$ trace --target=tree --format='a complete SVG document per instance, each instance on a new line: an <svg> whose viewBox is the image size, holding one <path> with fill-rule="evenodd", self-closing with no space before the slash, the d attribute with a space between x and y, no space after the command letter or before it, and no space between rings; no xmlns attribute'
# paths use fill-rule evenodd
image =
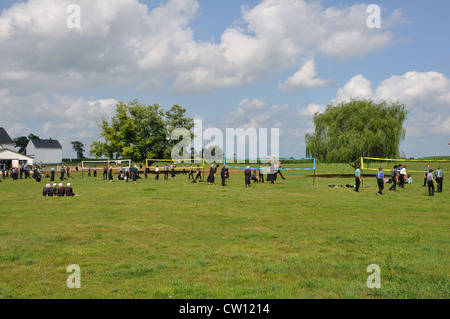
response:
<svg viewBox="0 0 450 319"><path fill-rule="evenodd" d="M180 106L174 105L170 110L165 112L158 104L148 105L140 104L137 100L127 103L119 102L116 106L116 114L112 117L110 121L104 118L99 126L101 131L100 135L105 138L105 142L93 142L90 149L90 154L98 158L104 156L114 159L123 158L130 159L134 161L143 161L147 158L160 158L165 159L170 158L172 147L179 142L170 140L170 133L176 128L185 128L190 131L194 126L193 118L187 118L185 114L186 110Z"/></svg>
<svg viewBox="0 0 450 319"><path fill-rule="evenodd" d="M71 142L73 149L77 154L77 158L79 159L83 159L84 157L84 151L85 153L84 146L86 146L82 143L78 141L73 141L75 142Z"/></svg>
<svg viewBox="0 0 450 319"><path fill-rule="evenodd" d="M26 155L26 148L28 144L31 139L38 140L40 140L41 139L37 136L31 133L27 136L21 136L14 139L13 138L14 147L19 148L19 153Z"/></svg>
<svg viewBox="0 0 450 319"><path fill-rule="evenodd" d="M399 103L388 103L384 101L380 103L376 103L370 100L355 99L349 102L336 105L330 104L324 113L318 113L314 114L315 133L305 135L307 156L318 158L322 162L347 162L351 163L356 159L362 156L385 158L396 158L400 153L399 149L400 143L405 138L405 131L403 124L407 116L406 106Z"/></svg>

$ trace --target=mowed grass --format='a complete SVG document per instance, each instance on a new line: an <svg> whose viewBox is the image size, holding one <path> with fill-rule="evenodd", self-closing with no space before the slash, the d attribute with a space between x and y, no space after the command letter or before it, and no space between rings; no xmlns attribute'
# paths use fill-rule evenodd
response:
<svg viewBox="0 0 450 319"><path fill-rule="evenodd" d="M377 196L376 180L367 176L360 194L345 187L332 188L327 186L353 184L355 179L342 176L354 173L349 165L322 165L318 167L318 174L343 174L332 178L316 178L314 187L310 172L283 172L287 180L278 179L278 184L254 184L246 190L242 171L232 173L227 187L221 187L218 173L215 187L203 183L190 183L185 176L178 175L174 180L142 180L136 185L118 180L111 184L100 177L87 179L73 173L70 180L79 198L42 198L41 193L46 180L39 184L31 180L3 181L0 186L0 298L257 298L449 298L449 230L450 196L444 184L444 192L430 198L419 175L415 183L395 192L386 191L383 197ZM81 289L69 289L66 284L67 267L74 263L81 267ZM369 289L366 284L369 274L365 271L371 263L381 266L381 289Z"/></svg>

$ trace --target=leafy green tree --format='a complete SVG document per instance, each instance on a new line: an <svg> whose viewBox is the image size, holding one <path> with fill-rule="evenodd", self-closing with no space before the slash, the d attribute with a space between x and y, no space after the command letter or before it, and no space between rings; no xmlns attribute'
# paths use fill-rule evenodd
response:
<svg viewBox="0 0 450 319"><path fill-rule="evenodd" d="M336 105L330 104L324 113L318 113L314 114L315 133L305 135L307 156L318 158L322 162L346 162L351 163L356 159L362 156L385 158L396 158L400 153L399 149L400 143L405 138L405 131L403 124L407 117L407 113L405 105L398 103L388 103L384 101L380 103L376 103L370 100L355 99L349 102Z"/></svg>
<svg viewBox="0 0 450 319"><path fill-rule="evenodd" d="M79 159L83 159L84 157L84 151L85 153L84 146L86 146L82 143L78 141L73 141L75 142L71 142L73 149L77 154L77 158Z"/></svg>
<svg viewBox="0 0 450 319"><path fill-rule="evenodd" d="M36 140L40 140L40 138L38 136L31 133L27 136L21 136L14 139L13 138L14 147L19 148L19 153L26 155L26 148L30 140L32 139Z"/></svg>
<svg viewBox="0 0 450 319"><path fill-rule="evenodd" d="M118 102L116 109L116 114L112 117L110 121L103 119L100 124L101 136L105 138L105 142L93 142L90 149L90 154L98 158L104 156L114 159L121 158L128 158L134 161L143 161L147 158L170 158L172 147L179 141L170 141L170 133L176 128L185 128L190 131L194 126L193 119L186 117L186 110L180 106L174 105L170 110L165 112L158 104L148 105L141 104L136 100L126 104L122 102Z"/></svg>

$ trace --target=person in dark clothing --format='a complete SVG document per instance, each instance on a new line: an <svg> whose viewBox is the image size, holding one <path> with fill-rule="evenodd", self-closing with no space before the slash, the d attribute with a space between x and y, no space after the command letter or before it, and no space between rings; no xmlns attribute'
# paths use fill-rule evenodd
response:
<svg viewBox="0 0 450 319"><path fill-rule="evenodd" d="M132 170L132 180L134 184L137 184L137 181L139 170L137 167L137 165L135 165L135 166Z"/></svg>
<svg viewBox="0 0 450 319"><path fill-rule="evenodd" d="M433 175L435 176L437 184L438 184L437 191L439 193L441 193L443 188L443 183L444 175L443 171L442 171L440 166L438 166L436 172L435 170Z"/></svg>
<svg viewBox="0 0 450 319"><path fill-rule="evenodd" d="M195 179L196 181L199 177L201 181L202 179L200 166L199 168L199 165L197 165L197 169L195 177Z"/></svg>
<svg viewBox="0 0 450 319"><path fill-rule="evenodd" d="M176 166L175 165L171 165L171 178L174 179L175 177L175 168Z"/></svg>
<svg viewBox="0 0 450 319"><path fill-rule="evenodd" d="M255 169L252 175L251 180L253 180L254 183L259 183L259 179L257 177L257 170Z"/></svg>
<svg viewBox="0 0 450 319"><path fill-rule="evenodd" d="M77 194L73 193L73 190L70 183L69 184L68 182L67 187L65 187L65 196L71 197L74 196L78 196Z"/></svg>
<svg viewBox="0 0 450 319"><path fill-rule="evenodd" d="M70 168L68 165L66 169L67 177L70 178ZM96 177L95 175L94 177Z"/></svg>
<svg viewBox="0 0 450 319"><path fill-rule="evenodd" d="M113 175L112 171L113 173L112 165L109 169L108 174L108 178L111 184L113 181Z"/></svg>
<svg viewBox="0 0 450 319"><path fill-rule="evenodd" d="M282 177L283 180L286 179L282 174L281 172L282 166L281 161L279 161L279 163L277 173L278 174Z"/></svg>
<svg viewBox="0 0 450 319"><path fill-rule="evenodd" d="M55 172L53 168L51 170L51 175L50 173L51 176L50 181L53 182L55 181Z"/></svg>
<svg viewBox="0 0 450 319"><path fill-rule="evenodd" d="M51 188L50 196L52 197L56 197L57 195L57 185L55 182Z"/></svg>
<svg viewBox="0 0 450 319"><path fill-rule="evenodd" d="M248 168L244 171L245 179L245 185L246 187L250 187L251 179L251 171L249 166L246 167Z"/></svg>
<svg viewBox="0 0 450 319"><path fill-rule="evenodd" d="M57 191L57 195L58 197L62 197L65 196L65 186L64 188L62 182L61 184L60 182L59 187Z"/></svg>
<svg viewBox="0 0 450 319"><path fill-rule="evenodd" d="M260 183L264 183L264 176L262 168L262 164L259 164L259 168L258 172L259 172L258 178L259 176L259 181Z"/></svg>
<svg viewBox="0 0 450 319"><path fill-rule="evenodd" d="M222 186L226 186L225 181L226 183L226 165L222 165L221 172Z"/></svg>
<svg viewBox="0 0 450 319"><path fill-rule="evenodd" d="M65 171L66 170L62 167L60 171L61 177L60 175L60 180L63 181L64 179Z"/></svg>
<svg viewBox="0 0 450 319"><path fill-rule="evenodd" d="M106 180L108 177L108 168L105 164L105 167L103 169L103 180Z"/></svg>
<svg viewBox="0 0 450 319"><path fill-rule="evenodd" d="M189 171L188 179L190 180L192 175L192 179L194 179L194 173L193 169L192 164L190 164Z"/></svg>
<svg viewBox="0 0 450 319"><path fill-rule="evenodd" d="M94 166L94 178L98 177L97 176L97 168L98 167ZM68 175L70 178L69 174L68 172Z"/></svg>
<svg viewBox="0 0 450 319"><path fill-rule="evenodd" d="M434 196L434 185L435 183L438 187L438 183L434 180L434 173L433 175L434 170L432 169L431 168L427 176L427 180L428 186L429 196Z"/></svg>
<svg viewBox="0 0 450 319"><path fill-rule="evenodd" d="M398 186L399 188L403 188L404 186L404 174L402 173L403 169L403 165L401 164L399 164L397 170L398 170L399 178Z"/></svg>
<svg viewBox="0 0 450 319"><path fill-rule="evenodd" d="M207 179L208 185L215 185L215 168L213 164L210 169L210 171L209 175Z"/></svg>
<svg viewBox="0 0 450 319"><path fill-rule="evenodd" d="M36 182L39 183L41 182L41 174L39 170L40 169L36 169Z"/></svg>
<svg viewBox="0 0 450 319"><path fill-rule="evenodd" d="M168 180L169 172L169 168L167 164L166 164L164 168L164 180Z"/></svg>
<svg viewBox="0 0 450 319"><path fill-rule="evenodd" d="M393 184L389 189L395 191L396 189L396 187L399 181L399 173L397 169L398 167L396 164L391 172L391 176Z"/></svg>
<svg viewBox="0 0 450 319"><path fill-rule="evenodd" d="M43 188L43 196L45 197L49 197L51 193L51 186L52 185L48 184Z"/></svg>
<svg viewBox="0 0 450 319"><path fill-rule="evenodd" d="M379 170L376 175L377 182L379 189L378 193L377 193L380 197L382 194L382 192L384 188L385 181L384 176L384 172L382 171L382 167L379 167Z"/></svg>

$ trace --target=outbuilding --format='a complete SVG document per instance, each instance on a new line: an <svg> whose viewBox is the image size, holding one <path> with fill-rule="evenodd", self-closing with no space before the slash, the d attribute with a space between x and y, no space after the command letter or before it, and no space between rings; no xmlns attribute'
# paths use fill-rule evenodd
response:
<svg viewBox="0 0 450 319"><path fill-rule="evenodd" d="M26 150L28 156L34 157L34 164L45 163L47 164L52 163L62 163L62 147L58 140L49 139L47 140L40 139L40 140L35 139L31 139L28 144Z"/></svg>

